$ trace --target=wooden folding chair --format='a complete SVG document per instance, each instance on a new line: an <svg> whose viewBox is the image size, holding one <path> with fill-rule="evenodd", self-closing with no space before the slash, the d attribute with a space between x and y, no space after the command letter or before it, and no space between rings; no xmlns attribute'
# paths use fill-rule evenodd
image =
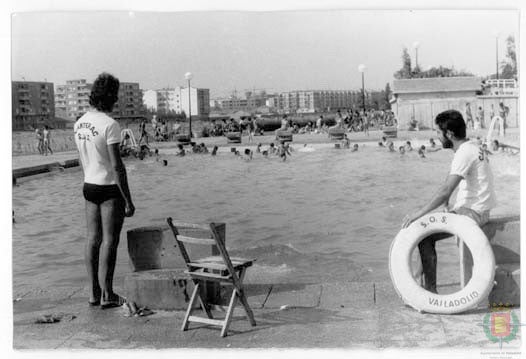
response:
<svg viewBox="0 0 526 359"><path fill-rule="evenodd" d="M251 267L254 261L241 258L230 257L225 246L223 224L217 225L214 223L210 223L209 227L196 225L190 225L194 228L210 230L211 238L200 238L185 236L181 235L170 217L167 222L173 233L182 256L188 268L185 272L191 277L194 284L194 289L183 321L182 330L184 331L188 329L189 322L197 322L222 327L221 334L222 338L226 336L238 298L243 306L249 321L252 326L256 325L253 313L247 301L243 287L243 282L247 267ZM212 313L201 292L201 288L205 281L212 281L220 283L222 285L233 285L233 290L224 319L214 319ZM208 245L216 245L220 252L220 256L212 256L195 260L191 260L185 247L185 243ZM200 305L207 316L207 318L192 315L194 305L197 299Z"/></svg>

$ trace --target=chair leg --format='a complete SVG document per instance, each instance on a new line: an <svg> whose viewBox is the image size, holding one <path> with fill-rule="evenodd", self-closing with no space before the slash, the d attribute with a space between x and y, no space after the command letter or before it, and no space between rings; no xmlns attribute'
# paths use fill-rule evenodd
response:
<svg viewBox="0 0 526 359"><path fill-rule="evenodd" d="M228 327L229 327L237 300L237 295L238 293L236 288L234 288L232 294L228 308L226 315L221 333L221 337L225 337L227 333Z"/></svg>
<svg viewBox="0 0 526 359"><path fill-rule="evenodd" d="M247 315L247 317L251 325L252 326L256 326L256 323L254 318L253 313L249 305L243 290L240 290L238 295L241 302L244 308Z"/></svg>
<svg viewBox="0 0 526 359"><path fill-rule="evenodd" d="M210 309L203 300L200 294L198 294L198 297L200 304L202 308L205 312L208 317L208 318L213 319L213 317L212 313Z"/></svg>
<svg viewBox="0 0 526 359"><path fill-rule="evenodd" d="M246 298L244 291L242 287L238 288L236 288L241 302L247 315L247 317L251 325L252 326L256 326L256 323L251 309ZM239 276L239 281L241 286L243 285L243 281L246 273L246 268L244 268L240 271Z"/></svg>
<svg viewBox="0 0 526 359"><path fill-rule="evenodd" d="M184 318L183 324L181 329L184 331L188 329L188 324L189 324L188 320L190 316L197 296L200 298L200 296L198 293L200 284L198 283L194 283L194 289Z"/></svg>

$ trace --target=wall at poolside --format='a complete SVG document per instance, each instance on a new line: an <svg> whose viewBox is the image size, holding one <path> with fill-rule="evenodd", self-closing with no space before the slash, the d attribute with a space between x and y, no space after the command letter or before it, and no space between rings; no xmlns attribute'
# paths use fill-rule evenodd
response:
<svg viewBox="0 0 526 359"><path fill-rule="evenodd" d="M478 107L481 106L484 111L484 120L486 127L490 124L491 103L493 104L495 115L498 115L499 103L502 101L509 108L509 112L507 120L507 126L512 127L519 127L518 104L518 96L475 96L472 91L457 91L455 92L419 93L405 94L399 94L396 101L392 106L394 112L398 120L398 128L402 130L409 129L412 119L416 120L420 129L435 129L434 119L438 113L450 109L454 109L459 111L465 116L466 103L470 103L471 111L473 119L475 119Z"/></svg>

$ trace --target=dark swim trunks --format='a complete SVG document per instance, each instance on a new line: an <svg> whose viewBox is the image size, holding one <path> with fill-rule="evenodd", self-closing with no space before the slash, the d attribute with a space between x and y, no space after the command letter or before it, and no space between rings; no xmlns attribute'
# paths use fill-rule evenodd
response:
<svg viewBox="0 0 526 359"><path fill-rule="evenodd" d="M84 198L88 201L98 205L110 199L119 198L123 199L118 186L114 184L115 185L99 185L87 183L84 183L83 192Z"/></svg>

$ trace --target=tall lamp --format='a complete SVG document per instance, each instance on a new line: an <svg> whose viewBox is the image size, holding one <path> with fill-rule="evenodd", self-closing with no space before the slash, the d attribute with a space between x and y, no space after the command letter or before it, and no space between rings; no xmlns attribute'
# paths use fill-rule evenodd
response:
<svg viewBox="0 0 526 359"><path fill-rule="evenodd" d="M418 67L418 49L420 45L421 44L417 41L416 40L413 44L413 48L415 49L415 69L419 68Z"/></svg>
<svg viewBox="0 0 526 359"><path fill-rule="evenodd" d="M362 100L363 110L365 114L365 96L364 79L364 74L366 67L364 64L360 64L358 67L358 71L361 72L362 78Z"/></svg>
<svg viewBox="0 0 526 359"><path fill-rule="evenodd" d="M191 110L191 91L190 84L192 77L193 79L193 75L191 72L187 72L184 76L187 81L188 85L189 107L188 113L189 121L189 137L192 138L192 129Z"/></svg>

